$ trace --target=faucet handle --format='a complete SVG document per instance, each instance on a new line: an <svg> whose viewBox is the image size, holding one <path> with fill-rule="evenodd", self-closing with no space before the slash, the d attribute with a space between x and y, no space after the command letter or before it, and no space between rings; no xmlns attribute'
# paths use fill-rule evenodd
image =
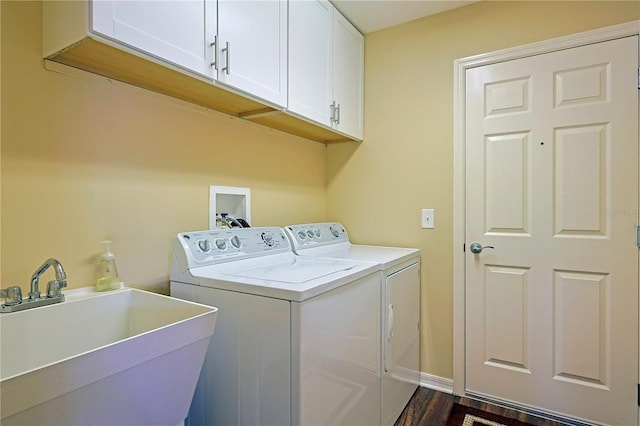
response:
<svg viewBox="0 0 640 426"><path fill-rule="evenodd" d="M12 286L5 289L0 290L0 297L4 297L5 301L4 305L9 306L16 305L22 303L22 294L20 286Z"/></svg>
<svg viewBox="0 0 640 426"><path fill-rule="evenodd" d="M47 287L47 297L50 298L59 297L61 294L61 289L67 286L66 280L53 280L48 282Z"/></svg>

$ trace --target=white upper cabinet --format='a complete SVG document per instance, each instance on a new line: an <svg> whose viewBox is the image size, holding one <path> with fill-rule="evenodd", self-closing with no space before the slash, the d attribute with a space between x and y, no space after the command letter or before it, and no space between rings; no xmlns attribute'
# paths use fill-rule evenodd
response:
<svg viewBox="0 0 640 426"><path fill-rule="evenodd" d="M218 81L281 106L285 106L287 101L287 0L260 0L250 1L218 0L218 11Z"/></svg>
<svg viewBox="0 0 640 426"><path fill-rule="evenodd" d="M326 0L291 0L289 8L289 95L288 110L299 115L332 128L355 138L362 139L363 131L363 73L364 37Z"/></svg>
<svg viewBox="0 0 640 426"><path fill-rule="evenodd" d="M321 0L313 1L291 0L289 6L289 95L288 110L327 126L331 126L330 106L333 100L333 6L327 1Z"/></svg>
<svg viewBox="0 0 640 426"><path fill-rule="evenodd" d="M169 96L321 143L362 140L363 36L326 0L48 0L42 2L42 55L47 69L62 64Z"/></svg>
<svg viewBox="0 0 640 426"><path fill-rule="evenodd" d="M92 27L94 31L181 67L208 77L215 78L215 68L211 66L214 51L211 47L216 31L216 0L125 1L111 0L93 0L92 5Z"/></svg>
<svg viewBox="0 0 640 426"><path fill-rule="evenodd" d="M333 65L333 97L335 101L335 106L333 120L333 128L347 134L362 139L363 135L363 96L364 38L352 24L336 11L334 15L333 40L333 50L334 54Z"/></svg>
<svg viewBox="0 0 640 426"><path fill-rule="evenodd" d="M178 0L146 1L93 0L93 30L130 46L187 69L217 80L226 85L275 104L285 107L287 98L287 0L253 0L249 1L225 0Z"/></svg>

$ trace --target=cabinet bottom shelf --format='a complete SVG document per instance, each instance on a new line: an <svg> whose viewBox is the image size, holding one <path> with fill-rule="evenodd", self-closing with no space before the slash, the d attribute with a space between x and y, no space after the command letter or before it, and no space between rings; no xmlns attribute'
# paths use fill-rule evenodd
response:
<svg viewBox="0 0 640 426"><path fill-rule="evenodd" d="M90 37L86 38L51 56L46 59L169 96L288 133L317 142L326 143L353 141L358 140L313 123L262 103L249 97L190 74L177 68L173 68L150 57L143 57L134 52L115 47L105 42Z"/></svg>

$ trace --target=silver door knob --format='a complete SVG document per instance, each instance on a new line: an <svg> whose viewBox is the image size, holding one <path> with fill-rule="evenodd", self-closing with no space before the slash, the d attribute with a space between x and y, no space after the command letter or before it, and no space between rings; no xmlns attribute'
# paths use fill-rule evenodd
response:
<svg viewBox="0 0 640 426"><path fill-rule="evenodd" d="M470 245L470 251L475 254L478 254L482 252L484 248L485 249L494 249L494 247L492 246L484 246L484 247L479 243L475 242Z"/></svg>

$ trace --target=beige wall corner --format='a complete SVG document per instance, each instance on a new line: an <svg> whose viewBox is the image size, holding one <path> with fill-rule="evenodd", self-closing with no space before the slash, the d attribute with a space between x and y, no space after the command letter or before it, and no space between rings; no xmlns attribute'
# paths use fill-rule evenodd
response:
<svg viewBox="0 0 640 426"><path fill-rule="evenodd" d="M370 34L365 37L365 137L364 143L329 146L327 161L327 219L341 221L347 227L353 242L417 247L422 250L422 302L421 371L440 377L452 378L453 372L453 255L453 63L456 59L639 19L640 11L637 2L594 1L574 2L482 1L475 4ZM435 229L420 229L420 212L422 208L435 208Z"/></svg>

